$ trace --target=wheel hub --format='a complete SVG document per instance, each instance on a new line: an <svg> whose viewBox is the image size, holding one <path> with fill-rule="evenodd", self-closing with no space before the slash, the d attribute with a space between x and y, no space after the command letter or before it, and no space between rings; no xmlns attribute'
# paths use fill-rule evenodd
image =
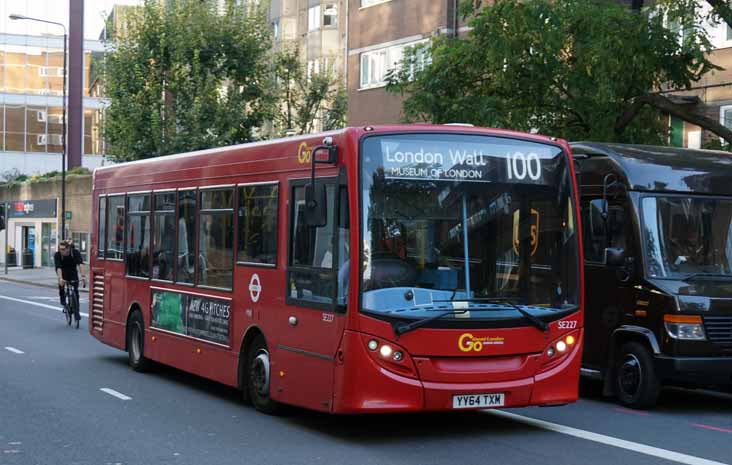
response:
<svg viewBox="0 0 732 465"><path fill-rule="evenodd" d="M620 386L624 393L630 396L635 396L639 390L642 377L642 370L641 363L635 355L631 354L626 354L622 365L619 370Z"/></svg>
<svg viewBox="0 0 732 465"><path fill-rule="evenodd" d="M265 351L260 351L252 362L251 371L250 375L251 375L253 386L258 394L262 396L269 396L270 364L268 353Z"/></svg>

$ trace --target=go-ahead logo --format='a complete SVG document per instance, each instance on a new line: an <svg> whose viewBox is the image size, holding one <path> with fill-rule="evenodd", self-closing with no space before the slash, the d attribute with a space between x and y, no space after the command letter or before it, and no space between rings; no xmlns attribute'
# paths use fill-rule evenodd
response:
<svg viewBox="0 0 732 465"><path fill-rule="evenodd" d="M468 352L473 351L478 352L482 351L484 345L500 345L504 344L504 338L499 336L492 336L476 337L469 333L462 334L458 341L458 347L463 352Z"/></svg>

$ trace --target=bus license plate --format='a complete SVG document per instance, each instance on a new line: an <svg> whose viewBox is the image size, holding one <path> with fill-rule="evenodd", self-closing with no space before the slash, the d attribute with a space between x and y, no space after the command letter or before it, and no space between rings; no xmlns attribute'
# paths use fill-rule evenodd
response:
<svg viewBox="0 0 732 465"><path fill-rule="evenodd" d="M485 394L453 395L453 409L476 408L487 408L500 407L504 406L505 400L505 393L489 393Z"/></svg>

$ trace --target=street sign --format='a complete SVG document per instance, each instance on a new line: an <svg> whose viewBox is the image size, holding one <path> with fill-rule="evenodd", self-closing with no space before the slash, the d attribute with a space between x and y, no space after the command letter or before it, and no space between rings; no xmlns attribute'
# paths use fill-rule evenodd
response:
<svg viewBox="0 0 732 465"><path fill-rule="evenodd" d="M66 211L64 216L65 220L71 220L72 218L72 212L70 211Z"/></svg>

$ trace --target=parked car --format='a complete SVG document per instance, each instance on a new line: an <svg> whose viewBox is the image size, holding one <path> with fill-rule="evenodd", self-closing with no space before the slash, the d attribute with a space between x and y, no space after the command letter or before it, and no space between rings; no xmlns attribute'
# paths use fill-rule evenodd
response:
<svg viewBox="0 0 732 465"><path fill-rule="evenodd" d="M586 376L604 380L603 393L616 396L621 404L636 408L647 408L655 405L661 386L669 384L692 386L732 386L732 155L725 152L603 143L576 142L571 145L575 157L581 200L585 269L585 341L582 373Z"/></svg>

